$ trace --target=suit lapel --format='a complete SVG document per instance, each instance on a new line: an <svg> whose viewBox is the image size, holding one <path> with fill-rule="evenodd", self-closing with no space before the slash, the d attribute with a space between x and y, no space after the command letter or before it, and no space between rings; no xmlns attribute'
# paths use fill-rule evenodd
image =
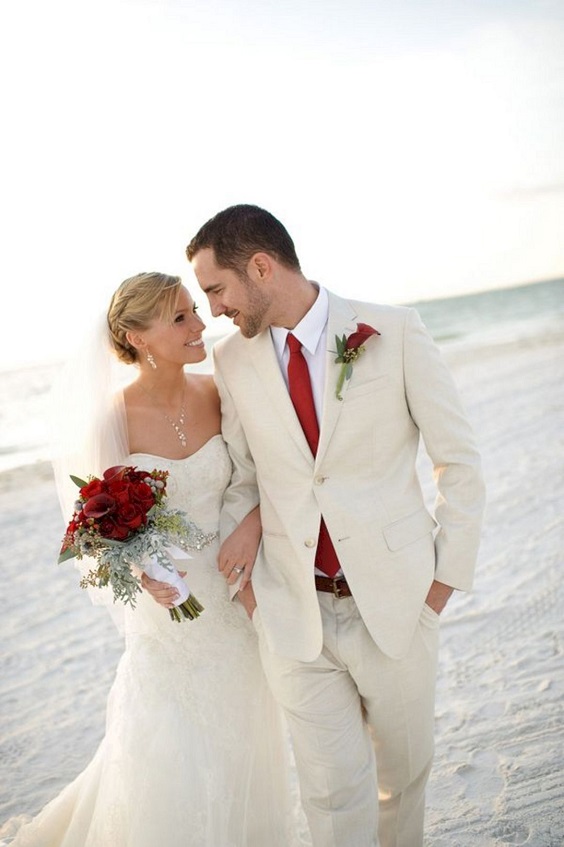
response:
<svg viewBox="0 0 564 847"><path fill-rule="evenodd" d="M266 330L259 335L247 341L247 347L252 364L260 379L266 401L271 403L282 426L286 428L290 435L304 455L313 465L313 458L308 444L292 404L287 387L283 378L269 330Z"/></svg>
<svg viewBox="0 0 564 847"><path fill-rule="evenodd" d="M329 298L329 308L324 394L322 418L320 424L320 439L315 462L319 463L323 457L336 426L344 403L349 382L345 381L342 392L343 400L337 400L335 391L340 368L335 362L336 352L335 335L348 335L356 330L356 312L348 301L342 299L328 292ZM265 396L275 409L280 422L286 429L306 458L313 463L313 457L291 401L278 361L269 329L254 338L248 340L247 348L250 359L259 377Z"/></svg>
<svg viewBox="0 0 564 847"><path fill-rule="evenodd" d="M356 312L350 303L328 292L329 296L329 313L326 346L327 346L324 393L323 410L320 428L320 439L316 458L316 462L322 461L328 445L337 424L344 403L349 381L345 381L342 392L343 401L336 398L336 388L340 365L335 363L336 353L335 336L349 335L356 330Z"/></svg>

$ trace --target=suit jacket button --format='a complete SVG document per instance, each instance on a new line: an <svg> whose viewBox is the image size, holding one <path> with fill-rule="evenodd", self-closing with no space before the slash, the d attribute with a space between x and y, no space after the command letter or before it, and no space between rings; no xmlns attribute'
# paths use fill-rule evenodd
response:
<svg viewBox="0 0 564 847"><path fill-rule="evenodd" d="M306 547L311 548L315 547L317 543L317 540L312 538L309 538L304 541Z"/></svg>
<svg viewBox="0 0 564 847"><path fill-rule="evenodd" d="M323 475L319 475L315 477L314 481L316 485L322 485L325 481L326 477L322 476Z"/></svg>

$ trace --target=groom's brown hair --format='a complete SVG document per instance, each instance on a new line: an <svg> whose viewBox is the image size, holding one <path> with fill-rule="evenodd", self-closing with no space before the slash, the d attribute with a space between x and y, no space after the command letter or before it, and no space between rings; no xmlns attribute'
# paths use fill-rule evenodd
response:
<svg viewBox="0 0 564 847"><path fill-rule="evenodd" d="M203 225L188 245L186 252L189 262L201 249L213 248L216 263L221 267L233 270L239 274L244 274L248 263L255 253L262 252L269 254L283 265L293 270L300 271L300 266L293 241L286 229L272 214L257 206L246 204L238 204L221 211Z"/></svg>

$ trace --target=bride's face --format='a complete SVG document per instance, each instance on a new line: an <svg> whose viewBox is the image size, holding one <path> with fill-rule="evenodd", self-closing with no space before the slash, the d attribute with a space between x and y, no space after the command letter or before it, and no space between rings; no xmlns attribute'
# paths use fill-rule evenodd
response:
<svg viewBox="0 0 564 847"><path fill-rule="evenodd" d="M176 308L171 320L165 319L154 319L149 328L143 332L143 339L158 365L167 362L178 364L186 364L202 362L207 356L202 336L205 325L197 314L197 307L186 288L181 287Z"/></svg>

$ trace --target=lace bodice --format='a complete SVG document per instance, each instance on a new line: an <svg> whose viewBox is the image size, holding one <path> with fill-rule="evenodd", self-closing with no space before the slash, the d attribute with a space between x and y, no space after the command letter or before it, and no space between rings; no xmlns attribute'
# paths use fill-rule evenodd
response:
<svg viewBox="0 0 564 847"><path fill-rule="evenodd" d="M186 571L185 582L205 608L203 615L195 621L178 625L170 621L168 613L145 592L138 596L136 609L125 609L125 631L128 638L150 636L163 641L163 649L168 650L176 643L188 641L192 646L201 641L211 641L205 651L220 649L230 629L246 623L241 617L242 609L236 608L229 602L226 581L217 569L218 540L200 550L188 549L188 561L178 564L177 569ZM231 462L221 434L208 440L201 448L189 457L176 460L143 453L131 453L128 460L138 467L149 471L154 468L170 471L167 483L167 506L180 510L203 531L208 533L217 531L223 495L231 477ZM182 661L193 667L202 660L200 650L183 650Z"/></svg>
<svg viewBox="0 0 564 847"><path fill-rule="evenodd" d="M219 434L209 439L198 451L184 459L171 459L144 453L132 453L129 458L132 464L149 471L155 468L169 471L170 475L167 482L167 506L185 511L190 519L207 532L217 529L223 494L231 477L231 462L222 438Z"/></svg>

